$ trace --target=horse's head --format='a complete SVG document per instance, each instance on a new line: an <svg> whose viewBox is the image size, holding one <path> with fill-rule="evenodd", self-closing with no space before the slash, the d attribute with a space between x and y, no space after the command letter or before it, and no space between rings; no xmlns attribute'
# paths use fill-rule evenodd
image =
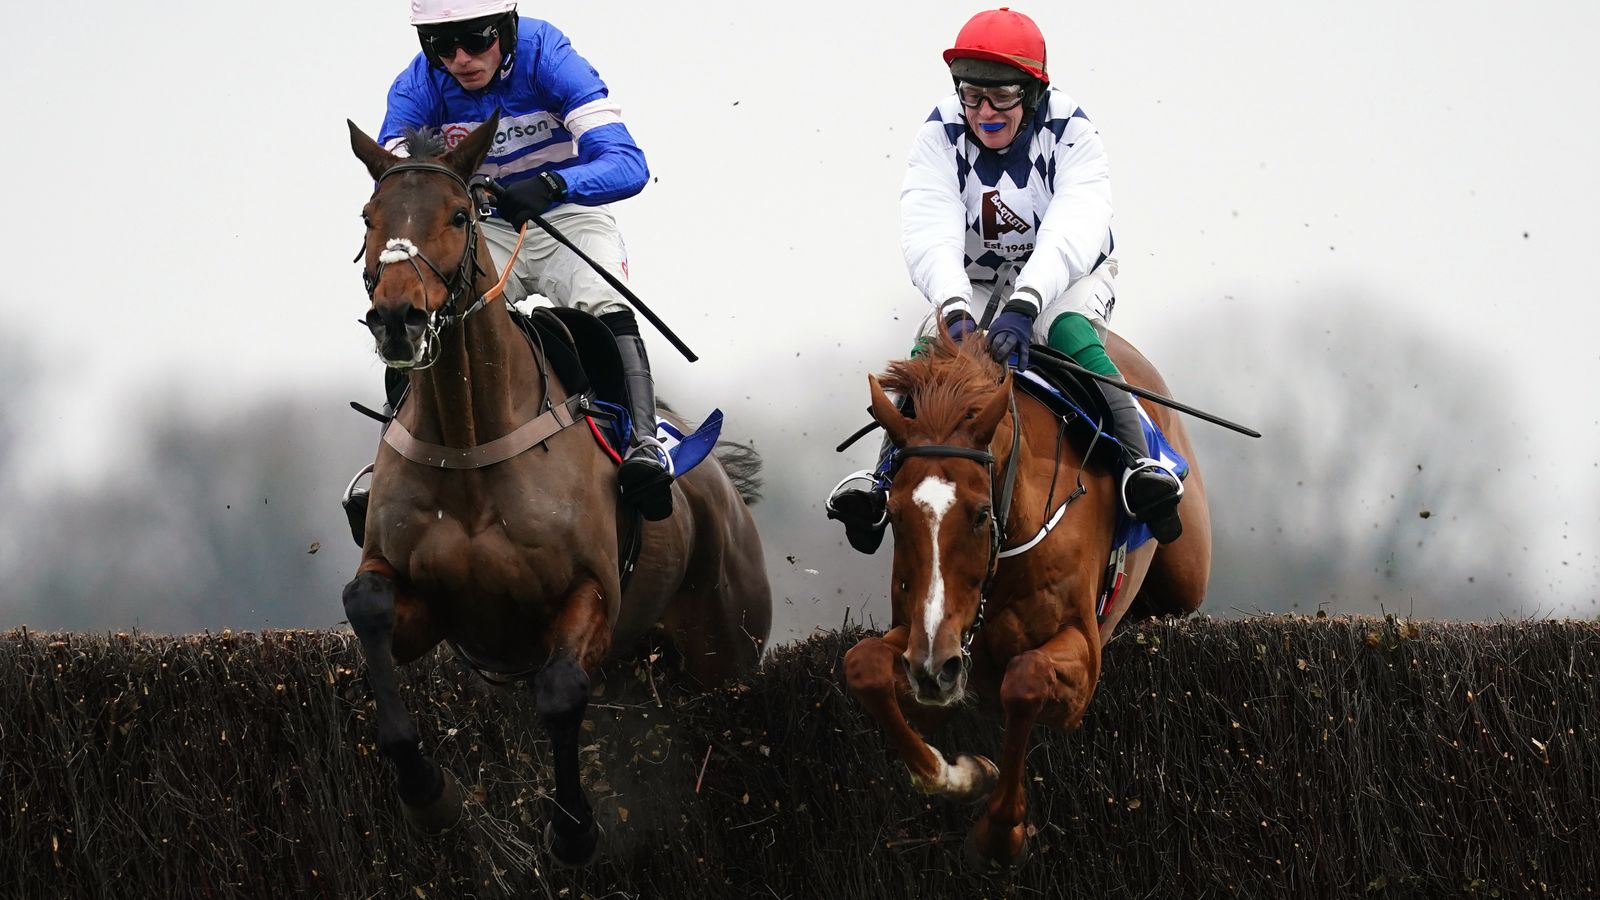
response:
<svg viewBox="0 0 1600 900"><path fill-rule="evenodd" d="M904 656L913 696L921 703L943 706L958 702L965 692L967 661L964 637L976 623L982 594L989 579L997 537L989 446L1007 410L1010 393L1007 375L988 356L980 340L969 340L959 348L946 336L930 345L926 356L892 363L882 385L871 375L872 413L902 455L889 492L888 512L894 533L892 600L895 623L910 628L909 646ZM885 393L885 388L911 398L913 416L903 415Z"/></svg>
<svg viewBox="0 0 1600 900"><path fill-rule="evenodd" d="M456 304L473 289L482 267L478 262L477 231L478 211L467 182L485 158L498 126L498 113L447 151L441 135L430 130L406 133L410 157L400 157L384 149L350 122L351 146L377 184L361 215L366 226L364 279L372 304L364 320L376 340L378 354L389 366L405 369L427 364L436 351L437 332L459 314Z"/></svg>

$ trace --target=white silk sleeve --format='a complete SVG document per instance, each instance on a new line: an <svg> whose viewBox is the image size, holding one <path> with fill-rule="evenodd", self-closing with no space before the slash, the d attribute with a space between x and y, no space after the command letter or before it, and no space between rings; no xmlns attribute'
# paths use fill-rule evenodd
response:
<svg viewBox="0 0 1600 900"><path fill-rule="evenodd" d="M1051 201L1041 221L1036 247L1018 275L1016 289L1028 288L1047 303L1064 293L1072 283L1091 270L1098 259L1110 228L1112 209L1108 161L1097 129L1085 119L1077 118L1056 147L1056 174Z"/></svg>
<svg viewBox="0 0 1600 900"><path fill-rule="evenodd" d="M956 308L970 311L971 285L965 266L965 239L967 211L959 191L955 162L956 148L946 139L943 125L935 119L923 124L914 144L901 192L902 249L913 284L944 314ZM957 304L945 305L952 299L958 300Z"/></svg>

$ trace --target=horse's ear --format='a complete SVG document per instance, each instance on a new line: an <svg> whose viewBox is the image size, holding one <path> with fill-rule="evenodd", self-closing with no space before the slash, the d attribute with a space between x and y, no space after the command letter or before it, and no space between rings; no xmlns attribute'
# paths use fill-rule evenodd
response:
<svg viewBox="0 0 1600 900"><path fill-rule="evenodd" d="M994 396L975 414L973 430L979 448L988 446L1009 406L1012 392L1009 372Z"/></svg>
<svg viewBox="0 0 1600 900"><path fill-rule="evenodd" d="M497 110L490 118L471 132L441 158L441 162L453 169L465 180L470 178L482 164L488 153L497 134L500 112Z"/></svg>
<svg viewBox="0 0 1600 900"><path fill-rule="evenodd" d="M351 140L351 146L357 158L361 160L375 181L381 179L384 173L399 161L398 157L386 150L370 137L360 130L353 121L347 119Z"/></svg>
<svg viewBox="0 0 1600 900"><path fill-rule="evenodd" d="M895 406L889 398L874 375L868 374L871 396L871 405L870 410L873 417L884 429L892 444L896 446L904 446L909 431L909 420Z"/></svg>

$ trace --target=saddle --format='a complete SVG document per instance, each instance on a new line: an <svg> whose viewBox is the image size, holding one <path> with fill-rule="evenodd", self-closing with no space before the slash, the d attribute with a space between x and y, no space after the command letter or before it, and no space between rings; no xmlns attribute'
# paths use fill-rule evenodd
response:
<svg viewBox="0 0 1600 900"><path fill-rule="evenodd" d="M558 307L536 307L527 316L512 308L512 319L543 352L556 376L571 394L591 392L596 399L624 408L628 405L621 359L611 332L597 317L576 308Z"/></svg>
<svg viewBox="0 0 1600 900"><path fill-rule="evenodd" d="M1110 410L1098 385L1086 376L1059 363L1044 352L1051 349L1036 344L1032 347L1030 368L1025 372L1014 372L1014 382L1018 389L1031 396L1067 423L1067 429L1088 446L1091 460L1114 468L1121 465L1121 445L1112 432Z"/></svg>

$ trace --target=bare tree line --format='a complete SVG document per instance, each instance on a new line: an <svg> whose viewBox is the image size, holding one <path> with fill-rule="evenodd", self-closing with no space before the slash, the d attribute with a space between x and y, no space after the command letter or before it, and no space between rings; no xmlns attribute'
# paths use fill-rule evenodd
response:
<svg viewBox="0 0 1600 900"><path fill-rule="evenodd" d="M1379 329L1370 310L1329 302L1315 305L1322 315L1259 318L1215 345L1190 344L1157 360L1180 398L1256 426L1266 437L1252 442L1199 422L1193 425L1210 491L1217 536L1209 612L1394 612L1425 617L1466 618L1537 614L1551 603L1525 594L1523 526L1537 510L1518 501L1507 469L1528 456L1503 382L1471 355L1390 320ZM176 403L151 410L139 440L145 463L91 485L20 496L14 481L17 449L26 436L27 358L0 352L0 372L15 398L0 408L0 578L5 624L68 629L139 627L156 631L331 625L343 618L337 598L356 561L336 499L346 480L374 451L377 428L344 408L344 399L365 394L333 388L315 397L265 397L219 420L204 419ZM766 501L756 508L778 605L776 639L838 626L846 612L884 619L889 550L870 559L851 553L820 512L820 480L842 466L831 446L862 422L857 403L841 403L800 442L765 439L789 411L777 402L730 425L730 437L751 441L767 459Z"/></svg>

